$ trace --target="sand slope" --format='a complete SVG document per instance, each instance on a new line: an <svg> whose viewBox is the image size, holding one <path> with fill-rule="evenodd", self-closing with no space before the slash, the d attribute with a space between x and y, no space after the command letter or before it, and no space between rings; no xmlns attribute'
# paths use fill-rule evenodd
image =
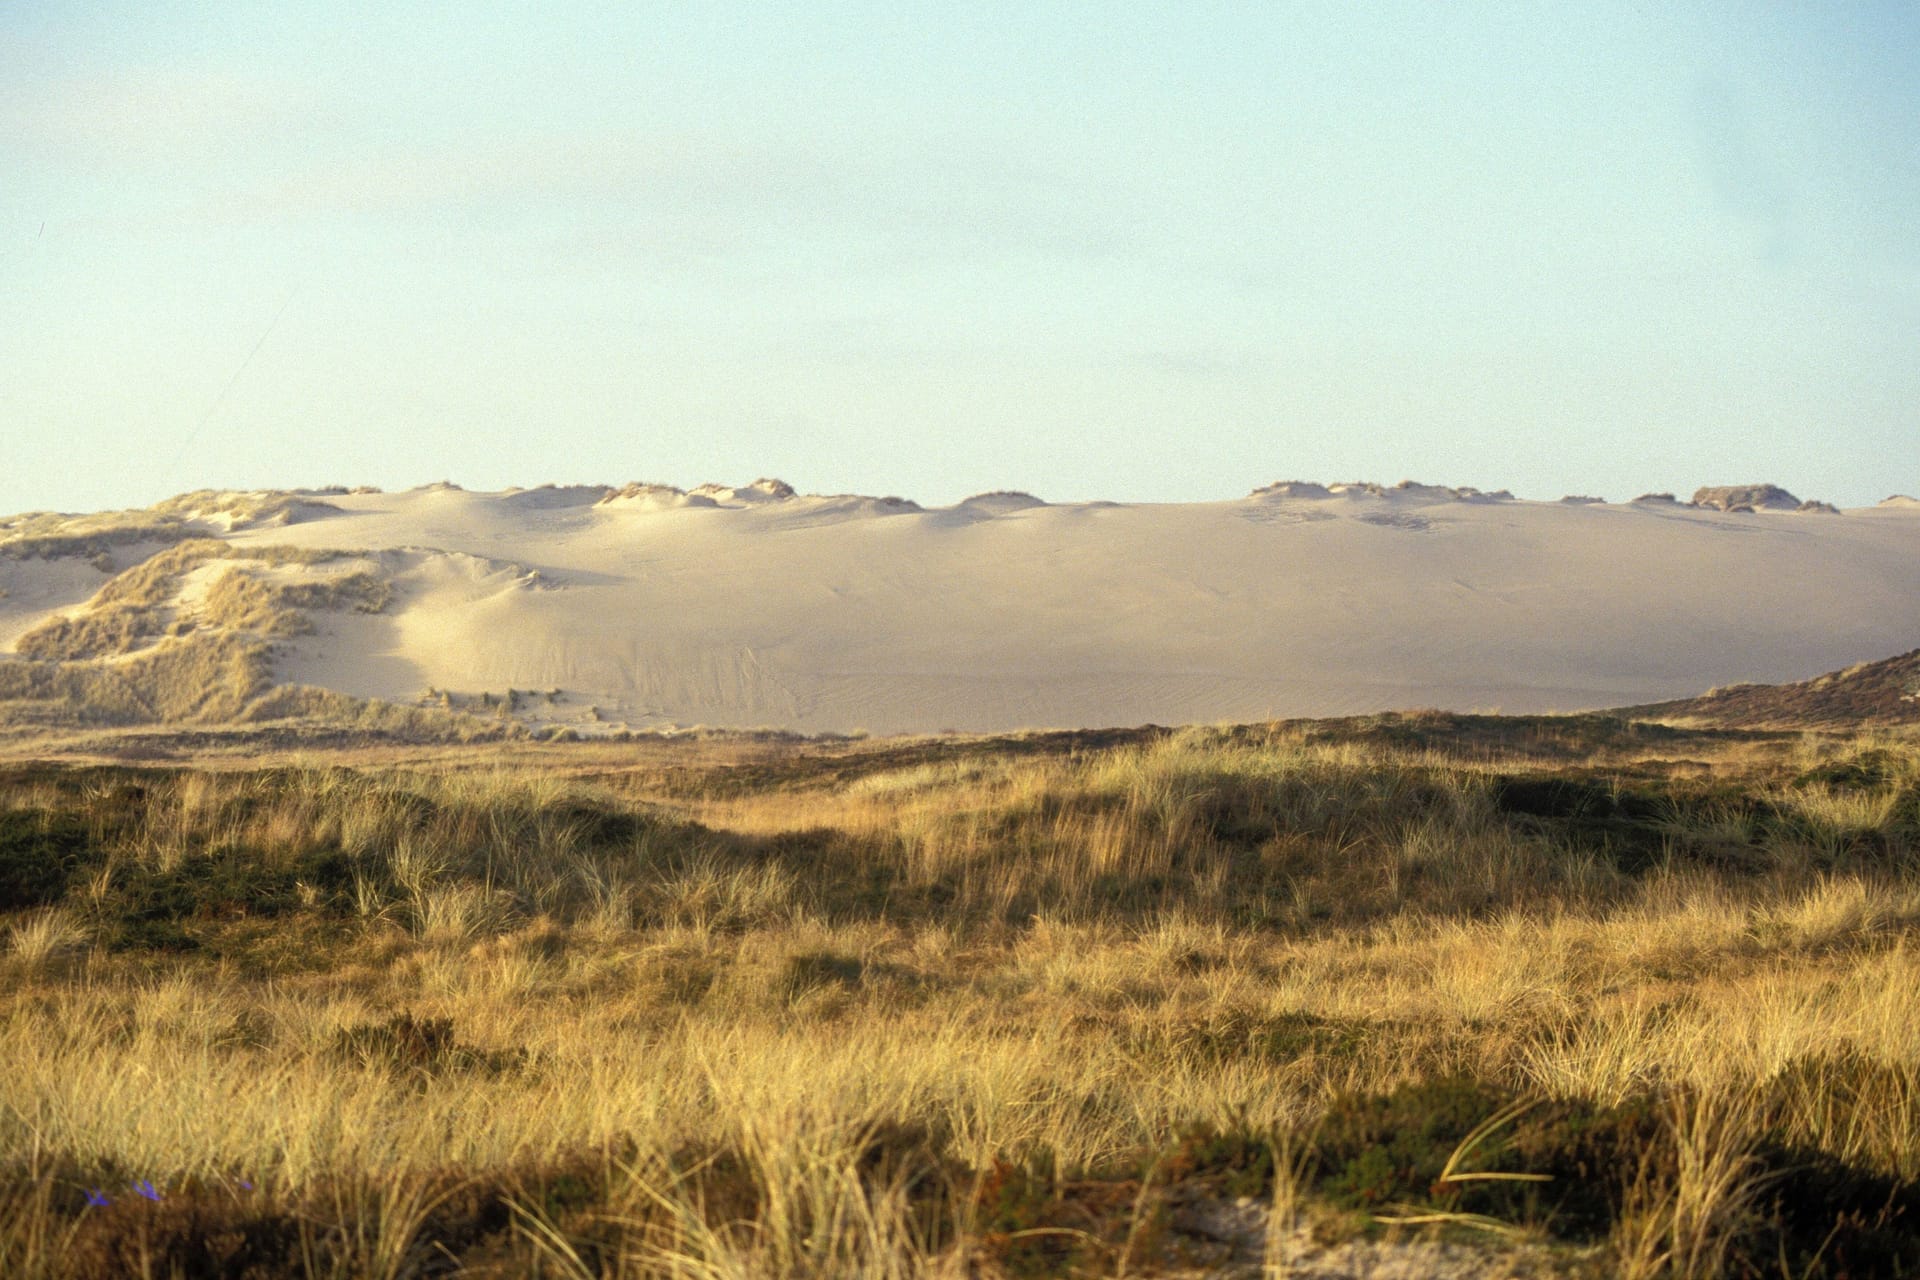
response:
<svg viewBox="0 0 1920 1280"><path fill-rule="evenodd" d="M330 494L295 523L219 533L235 545L367 550L395 590L383 612L318 614L315 632L276 642L275 678L363 696L509 709L529 722L632 728L673 724L884 732L1240 720L1428 706L1525 712L1654 702L1737 681L1788 681L1912 648L1920 636L1920 509L1898 505L1833 514L1769 510L1728 512L1677 504L1542 504L1437 488L1275 486L1240 500L1185 505L1050 504L999 494L931 510L897 499L802 496L769 482L737 488L566 487L483 494L441 485L402 493ZM48 608L73 608L102 575L73 566L11 568L12 595L0 600L0 639L20 635Z"/></svg>
<svg viewBox="0 0 1920 1280"><path fill-rule="evenodd" d="M308 546L414 550L389 557L399 596L389 616L341 621L288 653L284 675L358 694L409 700L429 686L461 693L562 690L539 714L641 725L670 722L888 731L1249 719L1427 705L1532 712L1651 701L1732 682L1790 680L1909 648L1920 634L1920 515L1904 507L1832 515L1462 500L1443 490L1361 490L1188 505L1036 505L1000 498L927 511L865 498L774 497L755 489L705 491L716 505L620 501L595 488L492 495L444 489L332 498L341 514L236 538Z"/></svg>

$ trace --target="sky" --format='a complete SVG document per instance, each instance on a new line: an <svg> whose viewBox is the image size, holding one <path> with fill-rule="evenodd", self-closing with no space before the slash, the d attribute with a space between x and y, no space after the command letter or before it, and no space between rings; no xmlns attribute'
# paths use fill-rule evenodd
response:
<svg viewBox="0 0 1920 1280"><path fill-rule="evenodd" d="M869 3L536 5L72 3L0 0L0 511L138 506L190 488L659 481L686 485L778 475L806 491L898 494L931 504L1003 487L1061 500L1195 501L1233 498L1274 479L1416 481L1610 497L1759 480L1850 506L1920 489L1920 6L1894 2L1582 4Z"/></svg>

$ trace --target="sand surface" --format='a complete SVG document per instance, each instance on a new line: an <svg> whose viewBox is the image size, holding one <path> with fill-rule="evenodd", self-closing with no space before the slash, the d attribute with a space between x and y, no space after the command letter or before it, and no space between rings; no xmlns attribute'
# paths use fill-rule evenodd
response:
<svg viewBox="0 0 1920 1280"><path fill-rule="evenodd" d="M51 615L82 606L110 579L110 572L78 557L63 557L52 559L0 559L0 652L9 651L17 638Z"/></svg>
<svg viewBox="0 0 1920 1280"><path fill-rule="evenodd" d="M529 722L640 728L674 724L885 732L1204 722L1428 707L1515 712L1582 709L1691 695L1723 683L1798 679L1920 645L1920 509L1894 505L1842 513L1718 512L1677 505L1582 505L1460 498L1444 490L1303 491L1203 504L1042 504L996 497L933 510L878 499L787 496L759 489L638 492L606 502L610 491L592 486L489 494L442 488L327 497L339 511L228 535L235 543L366 549L395 584L395 601L380 615L322 614L319 631L282 648L279 678L411 703L430 691L506 700ZM97 589L103 575L80 564L6 565L0 641Z"/></svg>

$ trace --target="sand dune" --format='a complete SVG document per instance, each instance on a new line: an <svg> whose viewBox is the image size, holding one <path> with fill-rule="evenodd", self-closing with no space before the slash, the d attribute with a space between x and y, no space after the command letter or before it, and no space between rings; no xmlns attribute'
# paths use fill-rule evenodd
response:
<svg viewBox="0 0 1920 1280"><path fill-rule="evenodd" d="M1240 500L1198 504L1046 504L1026 494L991 494L933 510L896 498L799 495L775 480L741 487L573 486L476 493L442 485L400 493L333 492L299 503L294 523L234 521L211 529L236 550L288 547L366 552L394 589L382 612L318 611L311 633L275 640L272 677L365 697L488 708L583 729L702 724L884 732L1240 720L1428 706L1525 712L1656 702L1737 681L1790 681L1912 648L1920 634L1920 508L1898 503L1833 515L1788 509L1722 510L1679 502L1557 503L1434 486L1279 484ZM84 612L103 575L74 559L0 559L0 643L11 643L54 611Z"/></svg>

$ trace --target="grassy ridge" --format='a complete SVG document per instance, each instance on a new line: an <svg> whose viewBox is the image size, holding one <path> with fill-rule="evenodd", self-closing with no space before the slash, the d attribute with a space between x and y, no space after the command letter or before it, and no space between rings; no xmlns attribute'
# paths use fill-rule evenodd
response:
<svg viewBox="0 0 1920 1280"><path fill-rule="evenodd" d="M1637 714L1700 725L1788 725L1825 728L1882 724L1912 724L1920 721L1920 649L1882 660L1862 663L1804 681L1777 685L1742 684L1715 689L1699 697L1627 709L1621 714Z"/></svg>
<svg viewBox="0 0 1920 1280"><path fill-rule="evenodd" d="M0 773L0 910L12 941L0 994L0 1270L12 1274L431 1274L452 1264L486 1275L1170 1274L1415 1250L1481 1275L1490 1249L1521 1274L1900 1276L1920 1267L1920 748L1906 738L1800 740L1651 730L1602 721L1512 722L1424 718L1009 743L703 745L679 755L552 752L527 767L281 767L208 771L19 765Z"/></svg>

